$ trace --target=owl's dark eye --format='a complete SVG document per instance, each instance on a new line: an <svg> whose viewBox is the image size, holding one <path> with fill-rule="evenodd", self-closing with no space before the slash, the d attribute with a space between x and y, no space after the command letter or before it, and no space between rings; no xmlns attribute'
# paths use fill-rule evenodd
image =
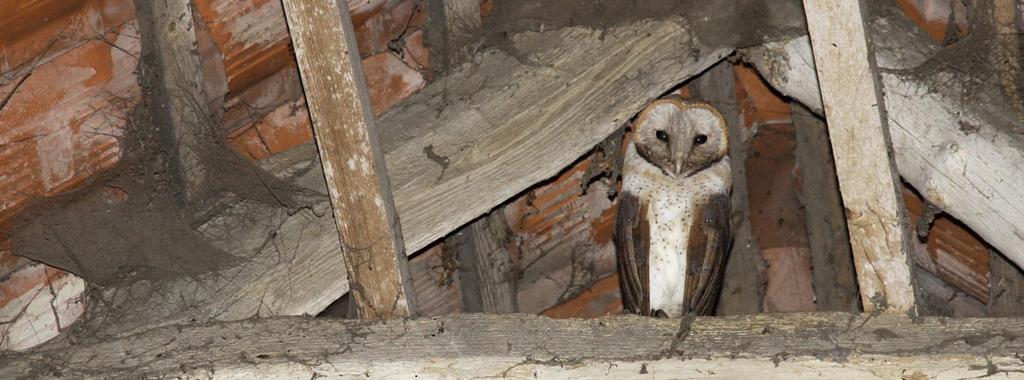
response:
<svg viewBox="0 0 1024 380"><path fill-rule="evenodd" d="M658 130L657 132L656 130L656 135L657 139L664 142L668 142L669 141L669 137L667 133L666 132L662 130Z"/></svg>
<svg viewBox="0 0 1024 380"><path fill-rule="evenodd" d="M702 134L701 135L697 135L694 139L694 144L697 145L701 145L707 142L707 136Z"/></svg>

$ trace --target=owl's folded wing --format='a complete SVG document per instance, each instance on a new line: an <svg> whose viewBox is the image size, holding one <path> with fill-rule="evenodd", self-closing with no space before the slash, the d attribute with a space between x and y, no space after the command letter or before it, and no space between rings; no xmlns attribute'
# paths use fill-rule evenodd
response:
<svg viewBox="0 0 1024 380"><path fill-rule="evenodd" d="M637 197L625 191L621 198L616 222L614 238L617 254L624 309L628 312L650 316L650 308L648 264L650 233L649 225L646 219L647 205L641 203Z"/></svg>
<svg viewBox="0 0 1024 380"><path fill-rule="evenodd" d="M730 219L730 202L728 196L724 194L713 195L706 203L697 207L697 216L690 228L687 249L687 267L685 285L688 314L709 315L713 313L721 287L726 259L731 242Z"/></svg>

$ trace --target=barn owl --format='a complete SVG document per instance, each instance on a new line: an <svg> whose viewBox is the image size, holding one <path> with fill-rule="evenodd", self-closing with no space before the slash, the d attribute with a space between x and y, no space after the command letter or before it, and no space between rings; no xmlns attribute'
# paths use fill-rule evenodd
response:
<svg viewBox="0 0 1024 380"><path fill-rule="evenodd" d="M689 103L676 98L657 100L645 108L637 118L632 143L627 145L622 172L623 191L615 227L615 238L624 307L627 311L648 316L679 317L690 314L707 315L713 311L720 290L726 256L731 239L729 225L729 194L731 187L731 171L728 155L727 128L724 119L719 112L707 104Z"/></svg>

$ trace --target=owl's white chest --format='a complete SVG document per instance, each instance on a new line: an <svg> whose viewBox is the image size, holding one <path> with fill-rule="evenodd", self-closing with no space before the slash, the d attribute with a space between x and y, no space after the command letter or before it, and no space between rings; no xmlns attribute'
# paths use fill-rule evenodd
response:
<svg viewBox="0 0 1024 380"><path fill-rule="evenodd" d="M623 191L636 196L641 204L647 204L646 218L650 231L648 257L650 306L652 310L662 310L671 317L682 317L685 291L686 258L689 234L692 224L696 222L697 208L702 206L712 195L727 194L731 184L728 157L689 177L677 179L666 174L658 168L638 155L634 147L630 146L627 151L623 171Z"/></svg>

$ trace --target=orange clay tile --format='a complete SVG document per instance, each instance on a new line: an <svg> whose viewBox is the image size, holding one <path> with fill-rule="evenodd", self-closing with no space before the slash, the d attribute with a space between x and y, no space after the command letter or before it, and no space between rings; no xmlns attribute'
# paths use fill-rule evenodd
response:
<svg viewBox="0 0 1024 380"><path fill-rule="evenodd" d="M961 1L933 0L898 0L898 6L908 17L936 41L944 42L951 11L954 13L954 20L959 38L966 35L968 30L966 15L966 7Z"/></svg>
<svg viewBox="0 0 1024 380"><path fill-rule="evenodd" d="M364 73L368 84L370 99L374 115L379 115L399 101L407 97L426 85L423 75L407 65L393 53L389 52L369 57L363 60Z"/></svg>
<svg viewBox="0 0 1024 380"><path fill-rule="evenodd" d="M613 274L596 282L589 288L576 297L570 300L545 310L542 315L553 318L595 318L605 316L622 314L623 310L621 301L619 279L617 275Z"/></svg>
<svg viewBox="0 0 1024 380"><path fill-rule="evenodd" d="M116 163L119 155L118 136L122 135L128 113L138 99L140 92L134 73L139 46L135 24L130 22L121 30L107 36L108 41L121 48L117 49L105 42L93 41L80 46L36 68L19 88L0 116L0 152L0 222L31 198L56 194L80 184L90 176ZM7 93L15 88L13 83L0 89L0 93Z"/></svg>
<svg viewBox="0 0 1024 380"><path fill-rule="evenodd" d="M88 40L103 36L106 32L134 19L134 6L131 0L0 0L0 70L0 74L22 65L31 66L45 62Z"/></svg>
<svg viewBox="0 0 1024 380"><path fill-rule="evenodd" d="M236 92L271 75L287 65L294 59L289 49L289 40L281 1L271 0L197 0L195 4L198 11L207 24L211 37L221 52L230 92Z"/></svg>
<svg viewBox="0 0 1024 380"><path fill-rule="evenodd" d="M925 244L929 258L934 265L922 265L918 267L929 271L948 283L985 303L989 301L990 275L989 258L989 249L975 234L947 215L938 215L931 227ZM922 199L911 190L904 189L904 199L913 232L924 208Z"/></svg>
<svg viewBox="0 0 1024 380"><path fill-rule="evenodd" d="M429 56L425 43L425 34L421 29L408 35L405 39L404 47L401 58L410 67L421 72L429 68L430 63Z"/></svg>
<svg viewBox="0 0 1024 380"><path fill-rule="evenodd" d="M791 115L790 105L783 99L774 93L753 68L736 64L735 69L737 84L736 94L746 127L750 127L757 123L789 122Z"/></svg>

